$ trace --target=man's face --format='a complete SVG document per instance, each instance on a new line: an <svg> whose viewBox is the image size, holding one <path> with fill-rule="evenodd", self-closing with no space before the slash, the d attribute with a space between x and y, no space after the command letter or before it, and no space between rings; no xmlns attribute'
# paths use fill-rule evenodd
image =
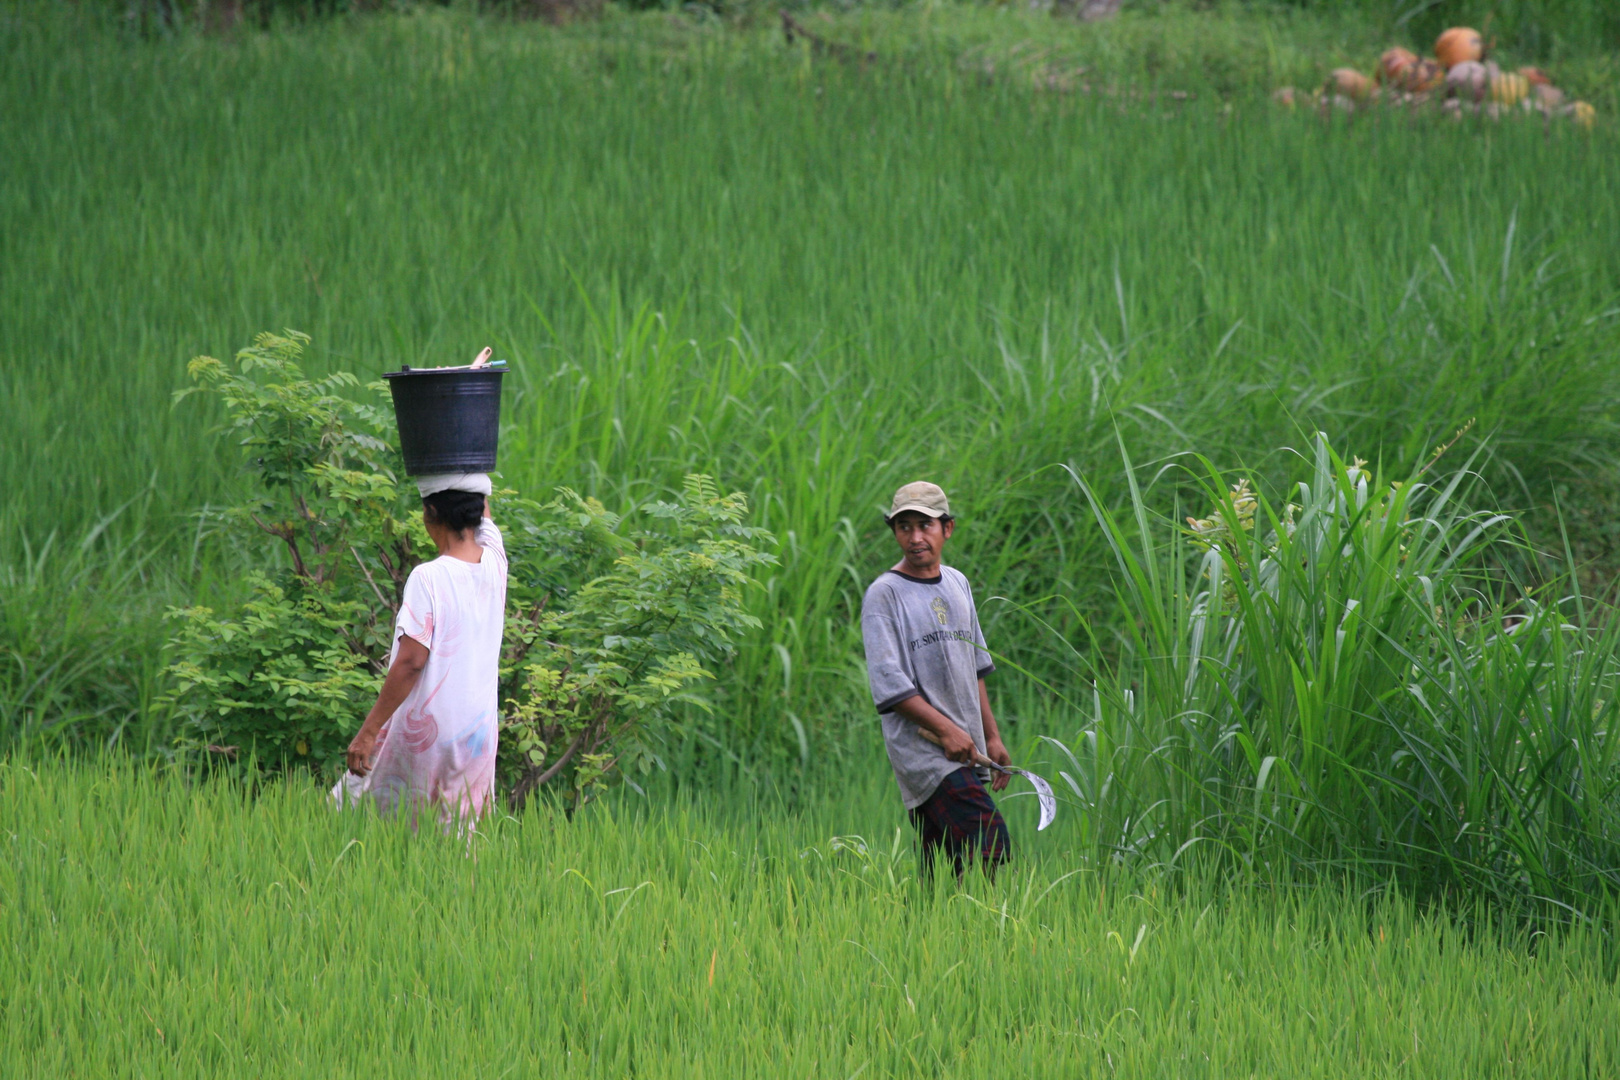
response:
<svg viewBox="0 0 1620 1080"><path fill-rule="evenodd" d="M891 526L905 562L912 568L928 571L929 576L937 569L944 544L954 531L954 521L942 521L915 511L905 511L892 519Z"/></svg>

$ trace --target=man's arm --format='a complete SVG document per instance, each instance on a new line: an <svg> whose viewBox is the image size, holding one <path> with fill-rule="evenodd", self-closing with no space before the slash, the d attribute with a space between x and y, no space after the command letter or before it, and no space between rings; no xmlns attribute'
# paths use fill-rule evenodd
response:
<svg viewBox="0 0 1620 1080"><path fill-rule="evenodd" d="M981 717L986 743L986 756L998 764L1004 766L1010 766L1010 757L999 734L999 730L989 702L985 679L978 678L978 695ZM992 790L999 791L1006 787L1010 779L1007 773L993 771Z"/></svg>
<svg viewBox="0 0 1620 1080"><path fill-rule="evenodd" d="M346 758L349 771L360 776L368 775L378 733L415 687L429 657L428 648L409 636L401 636L398 650L376 702L348 748Z"/></svg>
<svg viewBox="0 0 1620 1080"><path fill-rule="evenodd" d="M964 730L948 717L930 704L920 693L894 704L894 710L898 713L934 735L949 759L966 764L971 763L976 748L972 740Z"/></svg>

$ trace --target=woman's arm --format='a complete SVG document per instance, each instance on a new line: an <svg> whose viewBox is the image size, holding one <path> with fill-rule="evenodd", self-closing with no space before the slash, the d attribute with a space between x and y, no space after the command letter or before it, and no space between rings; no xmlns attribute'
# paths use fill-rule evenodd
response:
<svg viewBox="0 0 1620 1080"><path fill-rule="evenodd" d="M482 549L495 553L503 562L506 558L503 538L500 530L492 519L488 500L486 497L482 518L476 529L476 542Z"/></svg>
<svg viewBox="0 0 1620 1080"><path fill-rule="evenodd" d="M409 636L401 636L399 647L376 702L348 748L346 758L349 771L363 777L369 773L379 731L414 689L430 655L428 648Z"/></svg>

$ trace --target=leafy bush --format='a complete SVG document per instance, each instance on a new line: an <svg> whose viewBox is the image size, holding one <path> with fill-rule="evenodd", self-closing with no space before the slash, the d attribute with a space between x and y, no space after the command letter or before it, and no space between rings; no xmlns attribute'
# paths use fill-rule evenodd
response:
<svg viewBox="0 0 1620 1080"><path fill-rule="evenodd" d="M341 771L345 749L375 697L386 669L393 624L410 570L434 550L420 522L413 487L399 481L391 410L350 400L340 392L360 386L351 374L309 380L297 365L310 338L293 331L261 335L237 356L237 372L214 358L198 357L188 368L197 385L176 396L205 391L220 396L256 482L254 496L222 514L224 526L247 545L263 550L264 564L248 576L249 598L225 615L201 606L172 610L166 703L181 716L183 748L274 770L301 763L328 775ZM745 497L720 494L708 477L691 476L676 499L640 509L655 525L623 535L625 518L566 488L544 506L502 490L493 499L510 560L508 621L501 665L502 736L499 771L518 799L561 776L575 799L588 797L616 774L643 773L658 763L658 741L688 706L709 707L702 685L732 653L737 636L759 624L741 605L751 571L772 561L769 533L745 524Z"/></svg>
<svg viewBox="0 0 1620 1080"><path fill-rule="evenodd" d="M1099 862L1209 857L1250 872L1349 869L1430 895L1467 892L1507 903L1584 907L1620 886L1620 822L1615 730L1620 673L1620 631L1596 621L1579 594L1563 601L1521 590L1483 570L1488 549L1510 539L1506 517L1467 512L1458 506L1471 474L1466 468L1439 484L1418 473L1398 482L1337 457L1319 435L1309 476L1280 510L1243 480L1233 485L1207 462L1199 483L1215 509L1167 540L1158 539L1134 482L1134 521L1120 521L1078 480L1112 549L1124 629L1116 650L1075 651L1093 687L1087 721L1062 775L1081 806L1088 852Z"/></svg>
<svg viewBox="0 0 1620 1080"><path fill-rule="evenodd" d="M253 497L223 512L221 524L246 547L264 549L264 567L249 577L250 597L240 609L220 616L207 607L174 608L168 672L174 680L165 700L182 713L182 744L232 757L249 750L270 767L301 759L323 770L336 764L379 689L391 641L392 619L410 571L431 546L419 523L410 523L404 495L394 481L392 448L381 434L393 423L386 409L353 402L339 393L360 385L351 374L308 380L297 365L309 337L290 331L286 335L261 334L237 356L238 373L212 357L196 357L187 368L196 385L177 392L176 401L202 390L219 396L229 417L225 430L237 437L256 487Z"/></svg>
<svg viewBox="0 0 1620 1080"><path fill-rule="evenodd" d="M526 504L522 528L529 534L533 568L521 573L515 560L502 683L506 707L502 747L503 777L511 784L515 802L571 766L575 796L588 797L612 771L644 775L661 762L657 750L664 731L679 719L681 705L710 708L701 686L732 653L737 636L761 623L743 609L743 592L753 570L776 561L760 548L775 542L766 530L746 525L746 497L736 493L721 496L710 477L691 475L675 501L651 503L641 510L660 527L620 536L621 517L565 488L544 508Z"/></svg>

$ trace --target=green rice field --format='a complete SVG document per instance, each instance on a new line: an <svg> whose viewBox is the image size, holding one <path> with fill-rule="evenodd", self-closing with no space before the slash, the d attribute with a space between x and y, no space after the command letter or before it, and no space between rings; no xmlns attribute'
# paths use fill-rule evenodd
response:
<svg viewBox="0 0 1620 1080"><path fill-rule="evenodd" d="M783 40L774 9L608 11L561 28L430 5L211 35L190 27L150 34L96 6L28 2L0 9L0 1063L19 1076L966 1076L1608 1076L1617 1068L1613 848L1620 787L1607 734L1620 698L1620 632L1606 616L1620 554L1620 66L1605 5L1500 4L1504 63L1539 63L1599 109L1591 130L1529 116L1456 122L1386 110L1351 117L1276 106L1269 95L1402 43L1422 50L1457 4L1400 25L1365 5L1130 4L1117 20L1087 26L1012 6L937 4L800 12L815 33L873 58L838 59ZM310 369L356 373L465 362L486 343L508 361L501 480L537 499L565 484L620 508L663 496L694 471L742 492L781 545L747 601L760 621L641 797L620 791L569 816L544 798L464 843L325 808L321 780L299 772L252 787L190 769L166 705L165 609L200 603L227 610L275 551L232 542L207 512L245 496L243 461L204 399L172 400L194 355L228 358L262 329L310 333ZM925 476L947 487L960 524L947 559L972 579L998 670L990 687L1014 757L1049 770L1069 767L1042 735L1082 745L1094 667L1129 653L1177 588L1132 592L1099 511L1164 526L1210 512L1191 454L1278 495L1315 437L1403 477L1472 420L1447 465L1471 464L1470 508L1511 513L1519 542L1488 564L1493 586L1567 614L1571 647L1427 710L1541 725L1488 759L1432 757L1461 782L1460 839L1488 806L1517 846L1413 890L1404 863L1289 862L1285 844L1225 862L1111 858L1080 801L1037 836L1029 798L1007 801L1018 859L996 881L922 883L866 694L857 617L863 587L894 558L880 514L895 486ZM1543 826L1567 809L1560 857L1584 860L1578 899L1534 892ZM1532 918L1453 883L1488 879L1536 907ZM1540 738L1571 740L1586 758L1526 757Z"/></svg>
<svg viewBox="0 0 1620 1080"><path fill-rule="evenodd" d="M601 812L571 823L539 815L493 822L471 845L332 812L307 785L276 786L249 803L230 789L183 790L119 767L88 771L14 761L1 769L0 1048L11 1076L419 1076L427 1072L546 1076L954 1076L992 1071L1031 1076L1609 1076L1620 1060L1613 967L1590 932L1545 939L1472 931L1388 897L1131 888L1066 871L1060 859L1024 860L996 881L921 887L904 844L892 858L890 792L863 789L810 815L786 817L767 805L737 817L685 805L649 812ZM835 846L833 837L856 824L868 831L866 854Z"/></svg>

